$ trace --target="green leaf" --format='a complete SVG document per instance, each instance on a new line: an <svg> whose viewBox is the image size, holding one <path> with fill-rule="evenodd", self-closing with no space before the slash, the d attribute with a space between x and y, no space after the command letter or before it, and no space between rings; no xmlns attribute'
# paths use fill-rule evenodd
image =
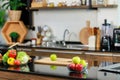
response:
<svg viewBox="0 0 120 80"><path fill-rule="evenodd" d="M8 7L9 5L10 7L9 2L7 2L3 4L2 7L3 8L8 9Z"/></svg>
<svg viewBox="0 0 120 80"><path fill-rule="evenodd" d="M14 10L18 10L20 8L18 7L26 6L26 4L21 2L21 0L10 0L7 2L3 3L2 7L6 8L7 10L10 6L10 9ZM6 0L1 0L4 2Z"/></svg>
<svg viewBox="0 0 120 80"><path fill-rule="evenodd" d="M6 14L4 9L3 11L1 8L0 13L0 27L2 27L6 20L5 17Z"/></svg>

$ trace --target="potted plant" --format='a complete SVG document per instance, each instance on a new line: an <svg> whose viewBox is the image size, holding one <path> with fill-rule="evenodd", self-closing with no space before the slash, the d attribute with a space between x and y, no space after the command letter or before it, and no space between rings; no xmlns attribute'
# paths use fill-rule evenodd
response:
<svg viewBox="0 0 120 80"><path fill-rule="evenodd" d="M21 16L21 10L19 10L20 7L25 6L27 5L24 3L23 4L21 0L0 0L4 3L2 3L2 7L6 9L10 9L8 13L9 15L10 20L13 21L19 21Z"/></svg>
<svg viewBox="0 0 120 80"><path fill-rule="evenodd" d="M17 40L19 36L20 35L16 32L12 32L8 35L11 37L12 42L17 42Z"/></svg>

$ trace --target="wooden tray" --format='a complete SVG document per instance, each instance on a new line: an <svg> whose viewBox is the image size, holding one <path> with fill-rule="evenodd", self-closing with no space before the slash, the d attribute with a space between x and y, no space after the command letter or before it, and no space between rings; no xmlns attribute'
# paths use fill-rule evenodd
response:
<svg viewBox="0 0 120 80"><path fill-rule="evenodd" d="M18 38L18 42L21 42L19 43L23 42L24 39L27 33L27 29L23 22L22 21L18 21L14 22L16 21L12 22L14 21L8 21L10 22L6 22L2 29L2 34L8 44L12 44L12 43L11 39L9 35L11 32L15 32L19 33L20 37Z"/></svg>
<svg viewBox="0 0 120 80"><path fill-rule="evenodd" d="M71 63L72 63L72 59L62 58L57 58L57 60L55 61L51 61L50 58L46 57L48 58L44 58L37 60L35 60L34 63L38 64L42 64L55 65L66 66Z"/></svg>

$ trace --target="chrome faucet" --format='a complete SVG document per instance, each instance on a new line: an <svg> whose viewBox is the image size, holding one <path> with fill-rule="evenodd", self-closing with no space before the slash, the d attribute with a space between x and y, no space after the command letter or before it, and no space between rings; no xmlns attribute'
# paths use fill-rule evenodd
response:
<svg viewBox="0 0 120 80"><path fill-rule="evenodd" d="M73 32L69 34L68 41L71 41L71 37L72 35L77 38L77 35Z"/></svg>
<svg viewBox="0 0 120 80"><path fill-rule="evenodd" d="M69 34L69 30L67 29L66 28L63 35L63 39L62 44L64 46L66 46L65 40L66 34Z"/></svg>

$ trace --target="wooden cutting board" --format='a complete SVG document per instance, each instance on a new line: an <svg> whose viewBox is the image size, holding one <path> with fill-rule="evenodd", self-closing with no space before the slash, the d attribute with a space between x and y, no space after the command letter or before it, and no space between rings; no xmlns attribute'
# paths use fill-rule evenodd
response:
<svg viewBox="0 0 120 80"><path fill-rule="evenodd" d="M90 35L91 37L92 33L92 28L90 26L90 21L88 21L90 20L86 21L86 27L85 27L81 29L79 34L80 42L81 42L85 45L88 45L88 39Z"/></svg>
<svg viewBox="0 0 120 80"><path fill-rule="evenodd" d="M47 57L37 60L35 60L34 63L38 64L42 64L55 65L66 66L71 63L72 63L72 59L62 58L57 58L57 60L55 61L51 61L49 57Z"/></svg>

